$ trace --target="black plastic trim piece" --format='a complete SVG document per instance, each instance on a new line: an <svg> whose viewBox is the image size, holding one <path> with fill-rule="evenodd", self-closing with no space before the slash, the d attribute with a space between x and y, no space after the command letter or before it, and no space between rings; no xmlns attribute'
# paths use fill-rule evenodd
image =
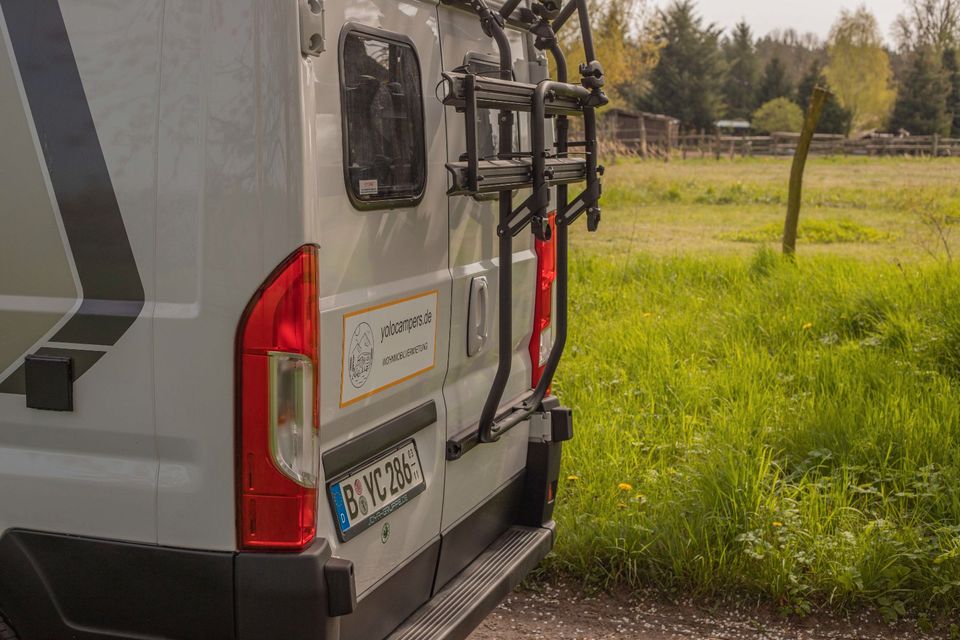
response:
<svg viewBox="0 0 960 640"><path fill-rule="evenodd" d="M331 560L331 549L326 539L318 539L307 551L295 554L273 553L240 553L235 555L234 565L236 574L236 636L238 640L262 640L266 638L282 638L286 640L333 640L337 638L337 618L331 616L328 607L329 596L325 567Z"/></svg>
<svg viewBox="0 0 960 640"><path fill-rule="evenodd" d="M34 354L26 357L24 365L25 370L26 406L32 409L65 412L73 411L73 358L61 356L47 356Z"/></svg>
<svg viewBox="0 0 960 640"><path fill-rule="evenodd" d="M103 351L53 348L49 347L44 347L36 351L36 356L69 357L72 361L72 380L75 381L93 366L106 353ZM26 364L22 365L0 384L0 393L26 394Z"/></svg>
<svg viewBox="0 0 960 640"><path fill-rule="evenodd" d="M375 589L360 600L354 613L341 619L340 640L372 640L385 637L432 597L432 586L440 549L440 540L437 539L404 566Z"/></svg>
<svg viewBox="0 0 960 640"><path fill-rule="evenodd" d="M540 526L552 520L559 484L559 477L562 454L562 442L529 442L527 454L527 473L523 490L523 499L519 514L519 523L528 526Z"/></svg>
<svg viewBox="0 0 960 640"><path fill-rule="evenodd" d="M563 442L572 440L574 436L573 418L573 414L572 410L566 407L556 407L550 410L551 420L551 437L554 442Z"/></svg>
<svg viewBox="0 0 960 640"><path fill-rule="evenodd" d="M323 453L322 460L325 477L331 479L338 477L353 468L403 441L436 422L439 417L435 400L431 400L365 433Z"/></svg>
<svg viewBox="0 0 960 640"><path fill-rule="evenodd" d="M357 604L357 597L353 562L347 559L339 558L331 558L326 563L324 569L328 594L328 606L329 614L336 617L350 614L355 611Z"/></svg>
<svg viewBox="0 0 960 640"><path fill-rule="evenodd" d="M443 588L446 584L469 564L506 530L519 521L519 509L524 482L524 474L522 473L510 481L485 503L441 536L441 550L434 587L434 593Z"/></svg>
<svg viewBox="0 0 960 640"><path fill-rule="evenodd" d="M350 201L354 208L360 211L388 210L418 206L423 200L429 178L429 165L427 161L426 130L426 114L424 104L423 76L419 53L413 40L405 35L371 27L353 22L348 22L343 27L340 34L338 46L338 63L341 106L342 158L345 188ZM356 33L388 43L392 42L410 47L416 61L421 93L420 107L423 126L422 135L419 141L423 166L423 180L418 194L412 197L374 200L366 201L360 199L354 190L349 170L349 135L347 121L348 116L345 84L344 47L348 36Z"/></svg>
<svg viewBox="0 0 960 640"><path fill-rule="evenodd" d="M233 554L184 550L20 530L7 530L0 539L0 597L5 615L24 640L92 640L130 638L176 638L184 640L229 639L234 637Z"/></svg>

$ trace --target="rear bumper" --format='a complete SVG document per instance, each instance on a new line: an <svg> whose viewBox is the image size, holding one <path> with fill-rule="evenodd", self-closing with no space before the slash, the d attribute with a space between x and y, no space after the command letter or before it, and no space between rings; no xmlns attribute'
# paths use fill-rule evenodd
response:
<svg viewBox="0 0 960 640"><path fill-rule="evenodd" d="M353 600L352 583L343 581L344 562L332 557L329 545L322 539L302 554L207 553L19 530L8 530L0 539L0 612L12 625L22 640L166 639L189 640L271 640L375 640L379 638L429 640L465 638L553 547L553 524L542 527L510 527L489 544L493 514L502 511L498 503L517 503L506 499L514 490L506 491L441 539L434 542L361 601L354 614L332 616L330 606L342 608ZM478 540L477 532L486 527L486 534Z"/></svg>

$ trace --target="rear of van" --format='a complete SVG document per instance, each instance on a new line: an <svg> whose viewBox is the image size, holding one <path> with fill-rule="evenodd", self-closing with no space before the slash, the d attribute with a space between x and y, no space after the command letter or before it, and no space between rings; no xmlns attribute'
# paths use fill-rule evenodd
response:
<svg viewBox="0 0 960 640"><path fill-rule="evenodd" d="M485 34L475 10L486 3L425 0L75 0L0 0L0 351L0 638L20 640L119 638L351 639L464 637L551 549L561 441L571 436L570 415L551 395L538 400L502 435L484 438L483 409L493 400L498 415L529 402L554 344L556 239L518 232L510 242L509 290L502 290L504 257L496 199L455 195L448 166L477 151L489 157L502 142L497 109L480 108L474 132L441 95L446 70L500 74L505 47ZM529 33L502 20L514 81L534 86L548 77L546 59ZM531 114L519 113L513 143L518 152L532 144ZM528 188L514 194L515 207L531 197Z"/></svg>

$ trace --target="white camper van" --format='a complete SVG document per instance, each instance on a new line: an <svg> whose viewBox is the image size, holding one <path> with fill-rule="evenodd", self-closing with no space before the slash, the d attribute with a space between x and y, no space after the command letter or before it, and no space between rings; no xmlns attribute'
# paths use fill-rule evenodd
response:
<svg viewBox="0 0 960 640"><path fill-rule="evenodd" d="M605 104L602 69L594 54L585 0L0 0L0 639L354 640L464 638L552 548L561 444L572 437L572 414L549 391L567 339L567 236L576 223L595 231L600 218L595 109ZM578 30L588 59L566 62L555 35L562 27Z"/></svg>

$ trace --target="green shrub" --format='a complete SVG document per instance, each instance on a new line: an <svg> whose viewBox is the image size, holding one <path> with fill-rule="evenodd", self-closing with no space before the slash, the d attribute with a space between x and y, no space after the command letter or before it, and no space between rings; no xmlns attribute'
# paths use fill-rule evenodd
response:
<svg viewBox="0 0 960 640"><path fill-rule="evenodd" d="M759 132L764 133L784 132L799 133L803 127L804 115L802 110L797 104L786 98L777 98L763 105L753 114L753 128Z"/></svg>

